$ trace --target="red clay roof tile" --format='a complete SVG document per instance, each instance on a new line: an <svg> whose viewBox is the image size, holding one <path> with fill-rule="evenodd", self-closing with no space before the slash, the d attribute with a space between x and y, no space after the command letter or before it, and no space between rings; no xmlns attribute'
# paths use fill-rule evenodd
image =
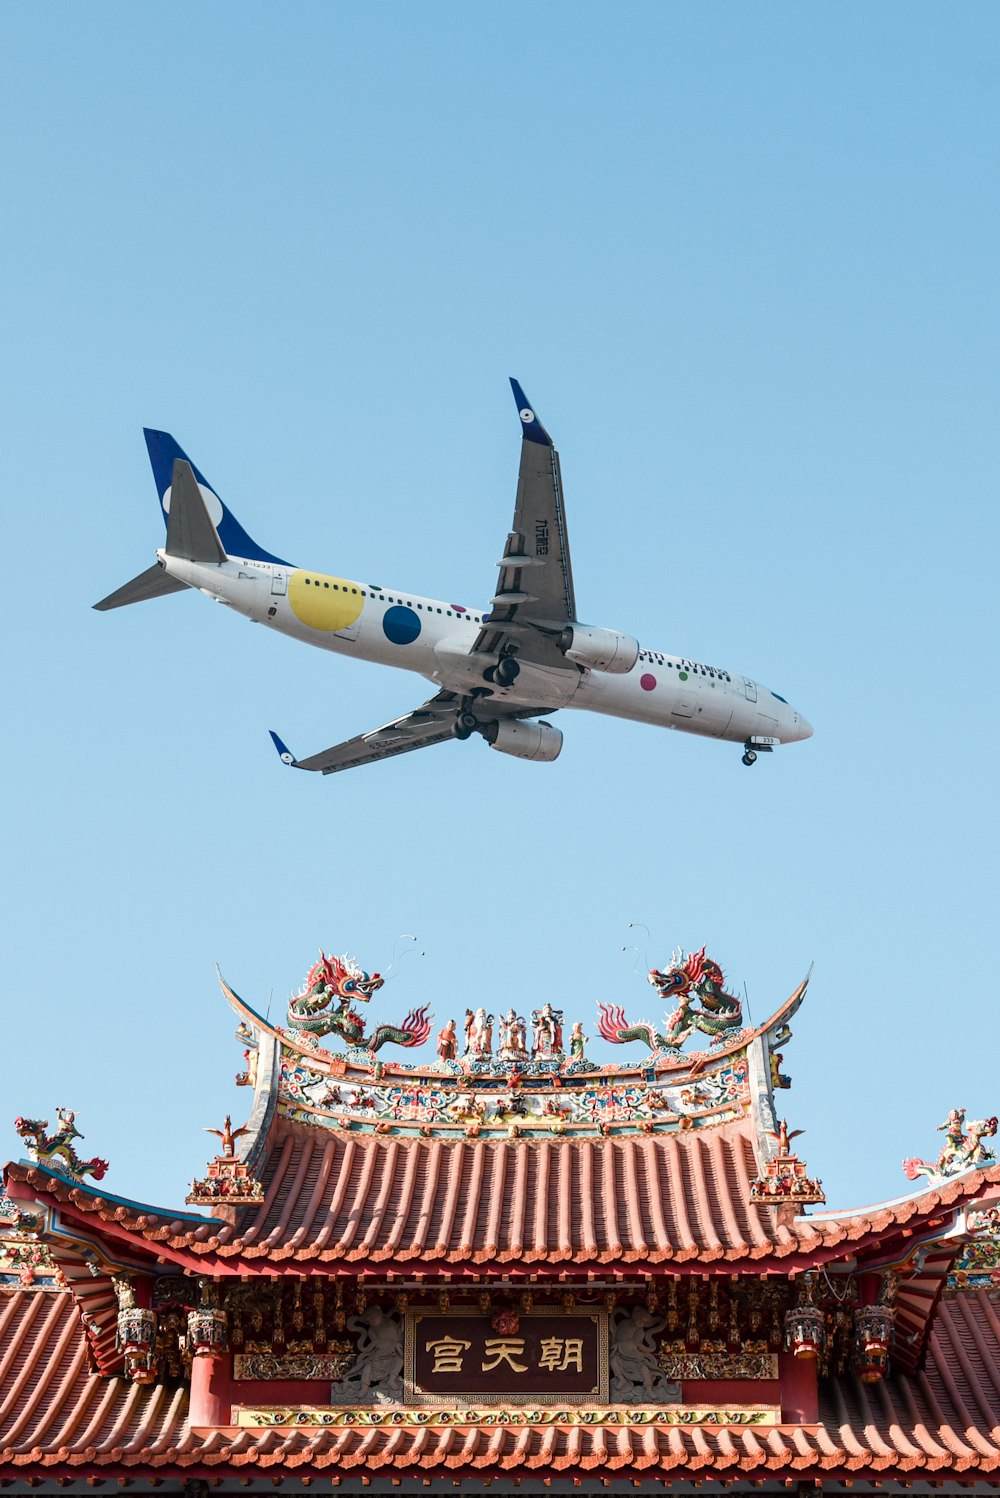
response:
<svg viewBox="0 0 1000 1498"><path fill-rule="evenodd" d="M545 1473L633 1469L683 1477L687 1472L797 1476L805 1480L870 1472L907 1481L984 1477L1000 1472L1000 1309L994 1292L980 1290L944 1299L938 1312L926 1371L914 1377L898 1374L873 1387L847 1377L822 1382L818 1425L781 1427L611 1426L402 1427L291 1429L225 1429L198 1436L188 1425L186 1392L88 1375L84 1333L69 1293L7 1291L0 1299L0 1478L73 1475L115 1470L134 1474L253 1467L334 1473L356 1469L439 1472L522 1470Z"/></svg>

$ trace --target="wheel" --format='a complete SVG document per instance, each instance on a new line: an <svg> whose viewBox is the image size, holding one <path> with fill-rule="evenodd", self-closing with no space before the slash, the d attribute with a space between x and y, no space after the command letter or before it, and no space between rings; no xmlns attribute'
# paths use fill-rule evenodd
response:
<svg viewBox="0 0 1000 1498"><path fill-rule="evenodd" d="M459 737L468 737L478 727L478 721L474 713L465 709L457 715L456 726Z"/></svg>
<svg viewBox="0 0 1000 1498"><path fill-rule="evenodd" d="M508 687L512 686L520 671L520 666L516 660L508 656L500 659L494 671L494 680L502 687Z"/></svg>
<svg viewBox="0 0 1000 1498"><path fill-rule="evenodd" d="M472 729L464 728L457 723L454 729L454 737L460 741L466 741L471 737Z"/></svg>
<svg viewBox="0 0 1000 1498"><path fill-rule="evenodd" d="M497 668L492 665L483 670L483 680L489 683L493 683L496 679L496 674Z"/></svg>
<svg viewBox="0 0 1000 1498"><path fill-rule="evenodd" d="M742 757L742 761L745 766L751 766L757 761L757 754L752 750L747 750Z"/></svg>

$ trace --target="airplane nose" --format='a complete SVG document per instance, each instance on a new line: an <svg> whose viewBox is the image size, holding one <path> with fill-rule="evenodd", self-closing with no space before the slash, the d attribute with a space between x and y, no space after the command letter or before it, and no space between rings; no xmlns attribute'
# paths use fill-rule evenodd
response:
<svg viewBox="0 0 1000 1498"><path fill-rule="evenodd" d="M812 726L804 717L804 716L796 711L793 716L793 737L794 741L803 741L813 736L814 731Z"/></svg>

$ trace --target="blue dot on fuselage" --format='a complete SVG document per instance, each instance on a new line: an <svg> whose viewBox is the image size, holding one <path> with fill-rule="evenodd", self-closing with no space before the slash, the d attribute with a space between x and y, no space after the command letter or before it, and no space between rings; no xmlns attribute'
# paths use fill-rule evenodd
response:
<svg viewBox="0 0 1000 1498"><path fill-rule="evenodd" d="M383 618L383 629L388 641L398 645L407 645L416 640L421 630L421 621L415 611L402 606L393 606L388 609Z"/></svg>

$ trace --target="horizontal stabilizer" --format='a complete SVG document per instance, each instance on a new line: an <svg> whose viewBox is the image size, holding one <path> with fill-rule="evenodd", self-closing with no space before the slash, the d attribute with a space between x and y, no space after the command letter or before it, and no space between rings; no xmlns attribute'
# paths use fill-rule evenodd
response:
<svg viewBox="0 0 1000 1498"><path fill-rule="evenodd" d="M159 563L155 564L93 606L97 611L105 611L180 591L186 588L186 584L168 574Z"/></svg>
<svg viewBox="0 0 1000 1498"><path fill-rule="evenodd" d="M227 561L227 556L190 463L178 457L173 466L165 550L167 555L197 563L217 564Z"/></svg>

